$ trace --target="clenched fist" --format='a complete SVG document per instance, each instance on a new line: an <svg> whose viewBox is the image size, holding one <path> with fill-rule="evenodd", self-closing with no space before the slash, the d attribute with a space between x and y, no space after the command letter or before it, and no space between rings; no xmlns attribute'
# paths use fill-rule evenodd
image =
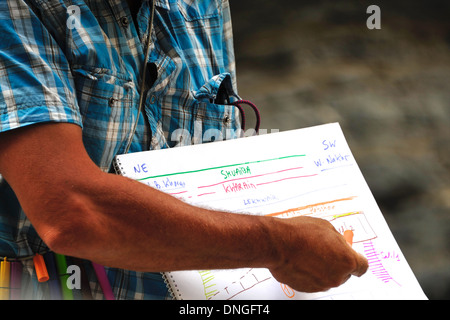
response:
<svg viewBox="0 0 450 320"><path fill-rule="evenodd" d="M308 217L300 217L287 219L279 219L276 237L273 242L279 244L275 249L279 255L278 260L273 267L269 268L273 276L280 282L288 285L297 291L306 292L314 292L325 291L331 288L339 286L345 282L353 275L358 277L364 274L368 268L368 262L366 258L352 249L341 234L326 220Z"/></svg>

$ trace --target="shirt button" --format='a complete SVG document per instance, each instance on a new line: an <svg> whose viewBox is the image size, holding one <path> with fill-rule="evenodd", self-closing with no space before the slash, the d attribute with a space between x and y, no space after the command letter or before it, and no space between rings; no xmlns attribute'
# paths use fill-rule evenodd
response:
<svg viewBox="0 0 450 320"><path fill-rule="evenodd" d="M113 107L114 103L118 100L112 97L109 99L109 106L112 107Z"/></svg>
<svg viewBox="0 0 450 320"><path fill-rule="evenodd" d="M120 21L121 21L122 26L125 28L127 28L129 24L129 21L127 17L125 16L126 17L122 17Z"/></svg>
<svg viewBox="0 0 450 320"><path fill-rule="evenodd" d="M229 124L231 120L229 116L228 115L224 117L223 122L225 124Z"/></svg>
<svg viewBox="0 0 450 320"><path fill-rule="evenodd" d="M156 102L156 98L153 94L150 98L150 103L153 104Z"/></svg>

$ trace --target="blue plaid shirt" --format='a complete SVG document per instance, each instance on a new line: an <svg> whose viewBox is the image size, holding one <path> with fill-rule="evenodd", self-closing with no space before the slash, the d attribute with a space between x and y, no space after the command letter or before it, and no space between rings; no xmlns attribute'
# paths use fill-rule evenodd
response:
<svg viewBox="0 0 450 320"><path fill-rule="evenodd" d="M192 144L220 138L235 138L234 131L240 126L239 115L234 106L227 104L227 99L232 99L236 92L235 71L230 14L228 0L156 0L149 58L145 61L145 50L149 35L152 1L143 0L137 16L132 16L126 0L2 0L0 6L0 132L43 122L57 122L74 123L83 127L83 141L90 156L103 171L112 171L112 161L115 155L125 152L131 142L130 152ZM0 257L20 260L23 264L22 299L48 299L47 284L37 282L31 257L36 253L46 253L48 249L33 228L8 184L0 177ZM162 299L167 297L167 289L160 274L106 268L116 299ZM89 262L82 261L94 299L103 299L99 285ZM140 90L143 63L147 63L147 81L144 91ZM142 112L138 118L138 105L141 94L144 102Z"/></svg>

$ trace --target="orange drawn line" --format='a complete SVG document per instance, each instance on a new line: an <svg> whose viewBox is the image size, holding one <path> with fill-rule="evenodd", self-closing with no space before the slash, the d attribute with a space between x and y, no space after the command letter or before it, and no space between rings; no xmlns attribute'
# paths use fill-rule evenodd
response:
<svg viewBox="0 0 450 320"><path fill-rule="evenodd" d="M283 284L280 283L280 285L284 293L287 297L292 299L295 295L295 291L287 285Z"/></svg>
<svg viewBox="0 0 450 320"><path fill-rule="evenodd" d="M292 212L306 209L321 205L324 205L341 201L345 201L354 199L355 197L353 196L351 197L345 198L328 201L314 204L307 205L305 206L294 208L289 209L284 211L273 213L267 214L267 216L274 216L283 215L283 214Z"/></svg>

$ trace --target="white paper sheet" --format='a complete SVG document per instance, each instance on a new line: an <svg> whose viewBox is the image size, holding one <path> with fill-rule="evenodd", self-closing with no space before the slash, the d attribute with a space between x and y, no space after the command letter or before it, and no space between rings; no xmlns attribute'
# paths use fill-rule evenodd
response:
<svg viewBox="0 0 450 320"><path fill-rule="evenodd" d="M368 257L369 269L365 275L359 278L353 277L342 286L325 292L310 294L297 292L285 285L278 283L266 269L209 270L171 272L166 274L176 299L250 299L427 299L387 225L366 182L357 165L339 125L335 123L308 128L214 143L123 155L117 157L117 166L122 174L196 205L240 213L275 216L281 218L287 218L304 215L326 219L341 233L348 229L354 231L353 248Z"/></svg>

